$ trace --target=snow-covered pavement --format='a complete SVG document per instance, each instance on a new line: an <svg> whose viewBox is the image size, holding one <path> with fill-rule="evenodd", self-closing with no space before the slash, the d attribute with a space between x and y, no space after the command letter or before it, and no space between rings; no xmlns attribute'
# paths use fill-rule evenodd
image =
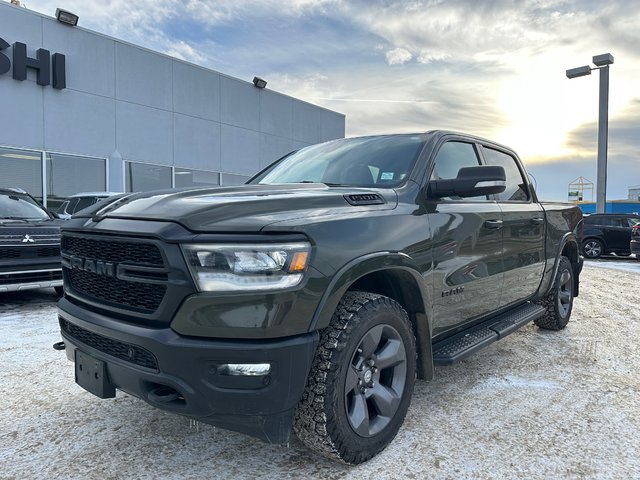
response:
<svg viewBox="0 0 640 480"><path fill-rule="evenodd" d="M249 437L202 424L192 424L188 419L156 410L142 401L118 392L116 399L100 400L74 384L73 367L62 352L53 351L51 345L60 340L53 290L0 295L0 478L33 479L279 478L428 479L640 478L640 316L638 287L640 274L608 268L603 261L587 262L570 324L563 332L541 331L531 324L456 366L437 368L435 380L429 383L418 381L407 418L395 441L376 458L358 467L342 466L315 456L294 439L289 446L269 445ZM624 265L637 265L624 259Z"/></svg>

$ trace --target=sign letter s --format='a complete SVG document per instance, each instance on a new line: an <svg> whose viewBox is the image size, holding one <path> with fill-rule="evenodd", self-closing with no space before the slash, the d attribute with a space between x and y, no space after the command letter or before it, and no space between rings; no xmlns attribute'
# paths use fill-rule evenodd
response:
<svg viewBox="0 0 640 480"><path fill-rule="evenodd" d="M11 66L10 60L7 56L0 52L0 74L4 74L8 72ZM4 50L10 46L4 39L0 38L0 50Z"/></svg>

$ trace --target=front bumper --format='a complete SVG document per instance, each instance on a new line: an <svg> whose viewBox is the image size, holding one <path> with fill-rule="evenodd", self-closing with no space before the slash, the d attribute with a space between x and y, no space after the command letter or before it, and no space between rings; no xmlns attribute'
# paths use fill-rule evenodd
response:
<svg viewBox="0 0 640 480"><path fill-rule="evenodd" d="M317 332L277 339L261 340L232 340L206 339L182 336L168 328L153 328L118 321L103 315L83 309L64 298L59 304L61 332L66 348L67 357L73 361L76 349L104 362L110 382L117 388L141 399L156 407L224 428L248 434L272 443L282 443L288 441L293 420L294 410L302 395L318 339ZM271 363L270 374L261 376L223 375L219 365L231 363Z"/></svg>

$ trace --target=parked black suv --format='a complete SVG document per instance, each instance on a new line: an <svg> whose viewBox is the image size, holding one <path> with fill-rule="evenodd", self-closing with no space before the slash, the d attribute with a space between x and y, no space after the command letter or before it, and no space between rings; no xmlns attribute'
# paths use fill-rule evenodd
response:
<svg viewBox="0 0 640 480"><path fill-rule="evenodd" d="M584 255L588 258L594 259L599 257L604 254L611 253L621 256L629 256L631 253L630 247L632 226L640 225L640 215L632 214L596 214L584 216L584 226L583 247Z"/></svg>
<svg viewBox="0 0 640 480"><path fill-rule="evenodd" d="M631 253L635 254L636 259L640 261L640 223L631 228L631 238L630 247Z"/></svg>
<svg viewBox="0 0 640 480"><path fill-rule="evenodd" d="M58 220L32 197L21 189L7 188L0 188L0 292L14 291L37 288L54 287L58 293L62 295L62 278L60 248L60 225L62 221Z"/></svg>

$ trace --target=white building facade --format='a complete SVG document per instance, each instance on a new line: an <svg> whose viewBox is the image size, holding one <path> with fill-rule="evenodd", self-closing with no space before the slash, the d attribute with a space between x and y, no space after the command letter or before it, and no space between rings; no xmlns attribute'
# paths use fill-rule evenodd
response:
<svg viewBox="0 0 640 480"><path fill-rule="evenodd" d="M0 187L22 187L53 209L70 195L82 191L143 191L161 188L208 185L231 185L243 183L263 167L289 152L314 143L344 137L346 119L343 115L208 69L78 27L62 24L55 19L0 1Z"/></svg>

